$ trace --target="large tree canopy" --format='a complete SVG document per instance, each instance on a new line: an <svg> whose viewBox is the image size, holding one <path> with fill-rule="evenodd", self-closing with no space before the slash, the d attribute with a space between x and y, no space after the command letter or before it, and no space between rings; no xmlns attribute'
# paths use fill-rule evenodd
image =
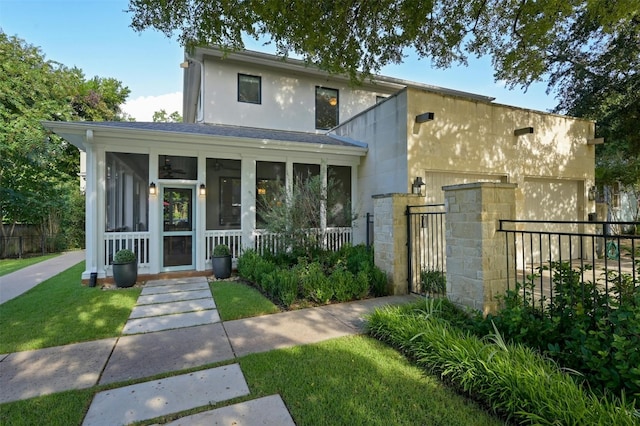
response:
<svg viewBox="0 0 640 426"><path fill-rule="evenodd" d="M41 126L40 121L58 121L89 120L93 121L118 120L120 112L119 107L126 99L130 91L115 79L95 77L87 80L81 71L46 59L43 53L37 48L16 37L9 37L0 30L0 218L3 224L14 225L19 222L41 226L43 231L56 231L63 215L68 213L74 190L78 192L79 155L77 149L55 135L50 134Z"/></svg>
<svg viewBox="0 0 640 426"><path fill-rule="evenodd" d="M233 49L243 47L243 36L266 37L274 41L279 54L286 55L292 52L328 71L346 73L353 77L377 71L386 64L401 62L406 49L413 49L421 56L431 58L437 66L446 67L455 62L465 62L469 55L491 55L496 72L496 77L513 85L527 85L549 73L561 75L581 62L604 59L609 44L617 38L621 27L639 24L640 1L634 0L384 0L321 1L241 0L232 1L165 0L130 0L129 11L132 15L132 25L137 31L152 27L170 36L177 32L180 42L188 47L199 45L217 45Z"/></svg>
<svg viewBox="0 0 640 426"><path fill-rule="evenodd" d="M640 0L353 0L349 1L269 0L202 1L198 0L130 0L129 11L132 15L132 27L139 31L152 27L170 36L177 33L181 43L188 48L200 45L214 45L231 50L243 48L243 37L266 38L274 43L278 54L285 56L293 53L329 72L348 74L356 82L380 70L385 64L402 62L406 51L411 50L431 60L437 67L447 67L454 63L465 64L469 56L491 56L496 79L506 82L509 87L526 87L535 81L546 81L559 102L556 112L598 120L598 135L608 139L605 147L598 147L599 176L610 181L640 182L640 36Z"/></svg>

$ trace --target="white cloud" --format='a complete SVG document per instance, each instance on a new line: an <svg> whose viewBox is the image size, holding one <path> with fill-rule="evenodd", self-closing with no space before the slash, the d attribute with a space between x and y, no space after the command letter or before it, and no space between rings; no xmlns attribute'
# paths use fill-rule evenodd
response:
<svg viewBox="0 0 640 426"><path fill-rule="evenodd" d="M177 110L182 115L182 101L183 97L182 92L176 92L167 94L155 96L142 96L128 101L122 106L122 110L134 118L137 122L151 122L153 117L153 113L162 109L163 109L169 114Z"/></svg>

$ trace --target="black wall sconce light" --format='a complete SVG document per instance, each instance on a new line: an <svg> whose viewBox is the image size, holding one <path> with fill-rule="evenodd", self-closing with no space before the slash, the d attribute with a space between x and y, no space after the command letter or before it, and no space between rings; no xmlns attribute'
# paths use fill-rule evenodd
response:
<svg viewBox="0 0 640 426"><path fill-rule="evenodd" d="M422 195L422 187L426 185L423 181L422 177L416 177L413 182L411 186L412 190L412 194L418 195Z"/></svg>
<svg viewBox="0 0 640 426"><path fill-rule="evenodd" d="M151 182L149 186L149 194L153 196L155 196L157 193L156 184L153 182Z"/></svg>
<svg viewBox="0 0 640 426"><path fill-rule="evenodd" d="M597 196L597 190L596 186L591 186L588 192L588 199L589 201L593 201L596 200Z"/></svg>
<svg viewBox="0 0 640 426"><path fill-rule="evenodd" d="M433 120L435 115L433 112L426 112L421 114L420 114L415 117L415 121L417 124L422 123Z"/></svg>
<svg viewBox="0 0 640 426"><path fill-rule="evenodd" d="M204 183L201 183L199 189L199 195L201 196L205 196L206 194L206 187Z"/></svg>
<svg viewBox="0 0 640 426"><path fill-rule="evenodd" d="M534 133L534 128L532 127L523 127L525 128L516 129L514 132L514 136L518 137L523 135L530 134Z"/></svg>

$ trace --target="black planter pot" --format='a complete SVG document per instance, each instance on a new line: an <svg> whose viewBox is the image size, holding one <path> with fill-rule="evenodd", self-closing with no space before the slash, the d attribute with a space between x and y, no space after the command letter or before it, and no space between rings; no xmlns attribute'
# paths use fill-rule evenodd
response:
<svg viewBox="0 0 640 426"><path fill-rule="evenodd" d="M113 263L113 276L117 287L125 288L133 286L136 283L137 279L138 268L137 261L128 263L120 264Z"/></svg>
<svg viewBox="0 0 640 426"><path fill-rule="evenodd" d="M215 255L211 257L213 274L218 279L225 279L231 277L232 263L232 259L231 255L215 256Z"/></svg>

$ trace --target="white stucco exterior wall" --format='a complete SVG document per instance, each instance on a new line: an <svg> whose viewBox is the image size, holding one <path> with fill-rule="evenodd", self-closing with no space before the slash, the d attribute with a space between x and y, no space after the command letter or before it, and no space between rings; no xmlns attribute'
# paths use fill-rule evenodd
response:
<svg viewBox="0 0 640 426"><path fill-rule="evenodd" d="M394 91L380 87L368 85L353 88L343 80L298 74L281 69L276 70L247 63L242 63L206 56L204 60L205 67L204 88L204 122L211 123L286 130L324 133L327 130L315 130L315 87L320 86L339 90L339 121L342 122L376 104L376 96L389 96ZM237 102L238 73L261 77L261 104Z"/></svg>

